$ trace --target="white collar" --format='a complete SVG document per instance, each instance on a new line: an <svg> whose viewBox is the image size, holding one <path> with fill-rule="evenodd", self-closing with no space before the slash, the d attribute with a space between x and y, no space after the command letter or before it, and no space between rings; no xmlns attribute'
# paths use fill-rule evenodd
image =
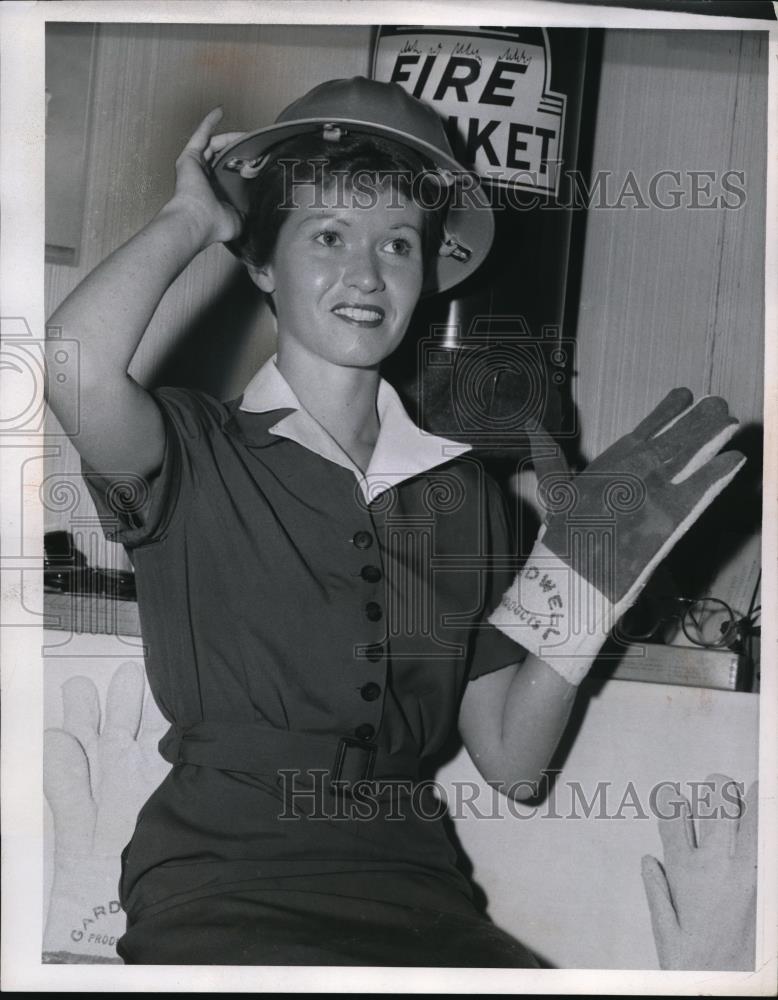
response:
<svg viewBox="0 0 778 1000"><path fill-rule="evenodd" d="M369 503L385 491L407 479L433 468L471 449L468 445L424 432L408 416L397 393L386 380L380 379L377 396L377 409L379 421L379 434L367 469L364 475L328 432L304 408L290 386L277 367L275 354L256 373L244 391L239 409L259 413L280 409L293 410L268 429L269 433L290 439L320 456L353 472L365 499Z"/></svg>

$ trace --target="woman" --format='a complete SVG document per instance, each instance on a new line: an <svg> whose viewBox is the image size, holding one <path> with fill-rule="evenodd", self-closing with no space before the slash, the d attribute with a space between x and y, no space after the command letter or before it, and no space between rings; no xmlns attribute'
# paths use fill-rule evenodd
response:
<svg viewBox="0 0 778 1000"><path fill-rule="evenodd" d="M478 913L428 790L418 784L420 761L441 747L455 724L485 780L520 798L538 780L564 728L577 688L617 614L633 599L653 565L741 465L739 455L710 459L736 429L721 400L696 405L681 389L596 463L595 490L578 476L575 495L590 514L603 505L602 484L628 475L648 484L645 504L622 511L619 557L612 563L603 542L587 553L568 543L566 510L551 506L545 533L513 584L505 556L513 552L499 492L464 446L419 432L379 373L381 362L400 344L421 293L450 287L477 268L489 249L491 214L466 185L435 114L397 87L358 78L321 85L284 112L273 127L248 135L211 135L221 111L206 116L178 160L175 194L153 221L95 270L50 320L81 343L82 428L74 441L98 509L134 557L150 687L171 728L159 749L175 767L143 808L123 859L121 897L129 922L118 952L127 963L532 966L534 956ZM162 294L198 252L219 240L238 253L277 317L278 353L252 379L240 398L224 403L192 389L142 389L126 370ZM598 612L591 630L570 626L593 601ZM48 399L56 412L67 403L55 383Z"/></svg>

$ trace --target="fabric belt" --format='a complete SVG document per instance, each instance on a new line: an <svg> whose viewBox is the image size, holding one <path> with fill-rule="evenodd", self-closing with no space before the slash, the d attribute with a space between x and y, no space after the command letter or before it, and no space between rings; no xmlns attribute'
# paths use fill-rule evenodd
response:
<svg viewBox="0 0 778 1000"><path fill-rule="evenodd" d="M349 784L362 780L415 782L419 777L419 757L413 752L390 753L373 742L349 736L340 737L310 734L281 730L258 723L231 724L227 723L202 722L183 727L172 725L158 745L164 759L173 764L184 763L278 778L280 772L315 772L335 786L333 790L348 791Z"/></svg>

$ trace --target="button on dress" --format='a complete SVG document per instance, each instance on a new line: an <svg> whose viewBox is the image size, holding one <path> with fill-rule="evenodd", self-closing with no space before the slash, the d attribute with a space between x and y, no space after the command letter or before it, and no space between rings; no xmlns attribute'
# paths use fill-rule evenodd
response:
<svg viewBox="0 0 778 1000"><path fill-rule="evenodd" d="M174 767L143 807L123 856L120 896L129 921L118 951L127 963L534 966L534 956L477 911L469 881L462 875L430 782L417 782L425 760L441 749L454 728L467 681L524 659L524 651L485 620L514 576L511 541L501 492L466 447L420 432L385 381L378 393L379 439L364 476L301 406L271 358L239 399L223 403L196 389L160 388L153 394L165 418L166 440L162 470L132 498L83 463L82 471L109 537L124 544L134 564L148 678L154 698L171 727L159 747ZM399 792L362 800L333 793L316 769L331 777L336 753L345 752L352 767L376 753L377 771L397 778Z"/></svg>

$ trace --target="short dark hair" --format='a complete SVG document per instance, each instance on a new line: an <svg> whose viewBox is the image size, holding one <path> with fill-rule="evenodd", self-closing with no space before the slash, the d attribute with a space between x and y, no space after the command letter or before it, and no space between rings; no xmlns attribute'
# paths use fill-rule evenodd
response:
<svg viewBox="0 0 778 1000"><path fill-rule="evenodd" d="M422 210L422 251L425 272L437 254L444 237L444 223L448 209L448 192L439 180L433 164L411 148L382 137L362 134L344 136L335 141L326 139L318 132L299 135L274 147L254 182L242 234L230 247L247 263L260 268L271 260L281 226L294 206L292 185L313 185L324 188L337 179L349 187L352 183L369 181L375 186L384 187L388 184L404 196L416 202Z"/></svg>

